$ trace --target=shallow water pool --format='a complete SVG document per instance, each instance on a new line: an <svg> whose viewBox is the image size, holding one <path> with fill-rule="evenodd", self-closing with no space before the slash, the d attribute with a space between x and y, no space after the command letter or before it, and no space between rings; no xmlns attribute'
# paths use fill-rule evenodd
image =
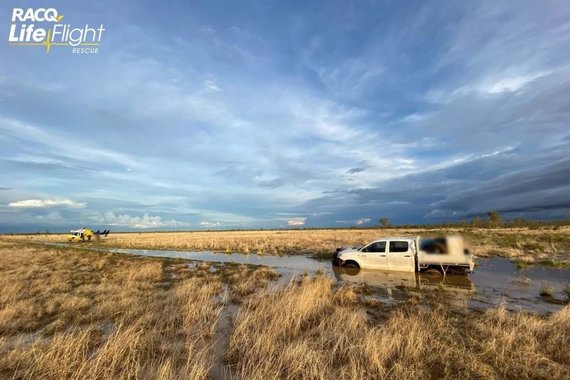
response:
<svg viewBox="0 0 570 380"><path fill-rule="evenodd" d="M153 257L175 258L214 263L226 263L267 266L273 268L287 280L303 273L313 274L319 271L340 283L356 283L370 286L383 300L397 301L406 298L412 292L421 292L434 290L446 292L451 300L458 304L469 308L484 309L504 303L509 309L520 309L542 313L556 311L569 301L567 292L570 282L570 271L534 265L519 270L514 263L504 258L477 258L475 272L467 275L427 276L423 274L369 270L351 270L333 267L331 262L317 260L305 255L274 256L252 254L178 251L172 250L158 250L88 247L88 249L101 250L124 254ZM541 290L548 290L553 296L540 296ZM61 247L69 244L56 244Z"/></svg>

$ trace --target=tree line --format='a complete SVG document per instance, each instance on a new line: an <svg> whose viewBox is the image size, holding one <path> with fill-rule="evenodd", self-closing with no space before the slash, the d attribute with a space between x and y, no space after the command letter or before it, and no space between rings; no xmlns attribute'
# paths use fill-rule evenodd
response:
<svg viewBox="0 0 570 380"><path fill-rule="evenodd" d="M522 218L515 218L508 220L504 219L502 215L495 210L488 210L486 217L476 216L469 220L465 220L429 225L431 227L456 227L495 228L514 228L512 227L519 228L525 227L532 228L536 228L545 226L549 226L553 227L570 225L570 219L554 220L533 220ZM425 227L426 225L417 224L393 225L388 217L382 217L378 219L378 224L374 227L389 228L406 228Z"/></svg>

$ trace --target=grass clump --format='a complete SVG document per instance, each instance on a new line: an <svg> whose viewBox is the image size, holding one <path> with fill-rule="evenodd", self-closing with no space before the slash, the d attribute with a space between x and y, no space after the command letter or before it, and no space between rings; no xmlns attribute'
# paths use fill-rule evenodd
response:
<svg viewBox="0 0 570 380"><path fill-rule="evenodd" d="M212 352L214 343L214 330L222 310L228 302L228 292L236 286L219 275L209 273L210 266L189 267L187 262L49 247L0 243L0 378L35 379L97 379L120 378L207 379L214 364ZM276 274L264 269L239 272L242 282L253 282L256 287L273 279ZM224 268L228 277L239 268Z"/></svg>
<svg viewBox="0 0 570 380"><path fill-rule="evenodd" d="M552 297L554 292L554 288L551 285L547 284L542 284L539 290L539 295L545 297Z"/></svg>
<svg viewBox="0 0 570 380"><path fill-rule="evenodd" d="M509 312L503 306L484 313L457 314L446 304L435 304L431 309L408 303L392 309L365 309L356 289L346 286L335 288L326 277L302 278L277 292L257 295L245 302L237 318L230 340L228 360L238 378L258 379L275 378L366 378L389 379L430 378L560 378L566 375L570 364L570 355L567 350L559 350L570 343L570 306L548 317Z"/></svg>
<svg viewBox="0 0 570 380"><path fill-rule="evenodd" d="M539 265L546 266L561 269L565 269L570 268L570 260L561 260L547 259L543 259L538 262Z"/></svg>

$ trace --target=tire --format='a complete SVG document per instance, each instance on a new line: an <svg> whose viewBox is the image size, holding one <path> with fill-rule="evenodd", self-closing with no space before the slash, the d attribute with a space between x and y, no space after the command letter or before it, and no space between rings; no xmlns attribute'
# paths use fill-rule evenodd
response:
<svg viewBox="0 0 570 380"><path fill-rule="evenodd" d="M438 277L443 275L442 271L439 269L435 268L431 267L433 268L429 268L423 272L426 276L434 277Z"/></svg>
<svg viewBox="0 0 570 380"><path fill-rule="evenodd" d="M360 268L360 267L356 261L350 260L346 262L345 262L343 266L343 267L350 268Z"/></svg>

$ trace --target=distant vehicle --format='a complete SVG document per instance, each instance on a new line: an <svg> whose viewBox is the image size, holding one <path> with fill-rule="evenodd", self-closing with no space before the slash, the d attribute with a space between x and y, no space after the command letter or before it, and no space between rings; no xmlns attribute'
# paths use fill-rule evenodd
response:
<svg viewBox="0 0 570 380"><path fill-rule="evenodd" d="M94 233L92 229L80 228L82 229L72 230L71 233L67 237L70 242L98 241L102 237L107 237L111 230L104 230L102 231L98 230Z"/></svg>
<svg viewBox="0 0 570 380"><path fill-rule="evenodd" d="M474 258L461 236L454 235L429 239L402 237L392 237L378 239L362 247L344 248L337 248L333 258L333 264L337 266L407 272L425 272L429 274L464 273L474 271Z"/></svg>

